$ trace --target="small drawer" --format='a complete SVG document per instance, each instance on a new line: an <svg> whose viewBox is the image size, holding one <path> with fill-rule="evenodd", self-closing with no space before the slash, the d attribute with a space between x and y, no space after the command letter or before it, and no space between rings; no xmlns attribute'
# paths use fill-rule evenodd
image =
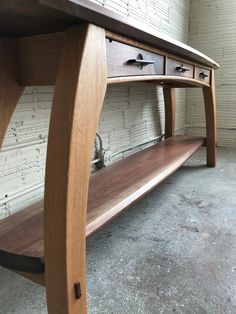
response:
<svg viewBox="0 0 236 314"><path fill-rule="evenodd" d="M210 84L210 70L204 68L198 67L196 65L195 72L195 79L198 80L202 81L207 84Z"/></svg>
<svg viewBox="0 0 236 314"><path fill-rule="evenodd" d="M169 58L167 60L167 75L174 76L182 76L190 78L193 78L193 69L194 69L193 65Z"/></svg>
<svg viewBox="0 0 236 314"><path fill-rule="evenodd" d="M163 75L165 67L164 68L165 61L163 56L141 49L121 43L112 40L106 39L107 57L108 77L130 76L143 75Z"/></svg>

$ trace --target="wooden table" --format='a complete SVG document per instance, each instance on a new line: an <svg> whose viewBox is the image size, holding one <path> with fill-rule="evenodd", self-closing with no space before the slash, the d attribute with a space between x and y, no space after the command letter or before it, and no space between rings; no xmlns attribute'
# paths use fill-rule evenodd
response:
<svg viewBox="0 0 236 314"><path fill-rule="evenodd" d="M46 285L48 310L51 314L86 313L86 238L113 218L135 201L153 188L181 166L199 147L206 143L208 166L214 167L216 162L215 153L216 140L215 89L214 71L219 65L200 52L175 40L171 40L154 31L85 0L1 0L0 5L0 141L2 142L8 125L17 103L26 85L56 85L52 107L47 156L44 200L5 219L0 222L0 265L10 269L33 281ZM106 90L108 84L128 83L129 82L148 82L163 86L165 105L165 141L137 153L90 176L90 164L96 130ZM174 136L175 118L175 88L195 87L202 88L204 97L206 118L206 138L186 135Z"/></svg>

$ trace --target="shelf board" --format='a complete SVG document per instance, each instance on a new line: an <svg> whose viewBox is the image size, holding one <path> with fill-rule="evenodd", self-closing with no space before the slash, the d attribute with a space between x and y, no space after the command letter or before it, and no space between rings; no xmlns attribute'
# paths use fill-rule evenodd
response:
<svg viewBox="0 0 236 314"><path fill-rule="evenodd" d="M160 183L180 167L197 149L203 145L205 138L185 135L178 135L145 149L93 174L90 179L88 205L86 233L87 237L93 233L116 216L135 201L140 198ZM5 219L0 221L0 266L6 267L18 271L36 273L44 273L44 264L43 260L44 252L43 229L43 199L41 201Z"/></svg>
<svg viewBox="0 0 236 314"><path fill-rule="evenodd" d="M153 83L153 84L165 86L166 85L170 86L170 84L174 86L175 87L181 87L185 88L190 87L209 87L210 85L202 81L201 81L191 78L180 76L155 75L130 75L132 76L116 77L109 77L107 80L108 85L113 84L129 83L134 82L143 82L141 83L149 82Z"/></svg>

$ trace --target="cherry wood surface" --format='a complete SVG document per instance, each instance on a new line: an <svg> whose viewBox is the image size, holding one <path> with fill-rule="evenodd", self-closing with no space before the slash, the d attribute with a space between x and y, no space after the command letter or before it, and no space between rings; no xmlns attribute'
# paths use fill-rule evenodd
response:
<svg viewBox="0 0 236 314"><path fill-rule="evenodd" d="M215 79L215 72L213 68L211 72L210 82L210 86L202 88L204 101L205 114L206 124L206 135L207 157L207 165L211 167L215 167L216 165L216 147L217 143L216 124L216 100Z"/></svg>
<svg viewBox="0 0 236 314"><path fill-rule="evenodd" d="M132 155L92 175L90 180L88 201L86 235L89 236L142 196L161 182L183 164L204 142L204 138L198 137L177 135L164 141ZM42 258L44 254L43 227L43 199L35 204L1 221L0 222L0 266L2 253L8 252L22 256L29 257L39 257L38 264L31 265L28 258L28 271L39 273L42 268ZM21 272L22 269L15 269Z"/></svg>
<svg viewBox="0 0 236 314"><path fill-rule="evenodd" d="M199 66L195 66L195 71L194 78L198 80L200 80L207 84L210 84L211 72L210 70Z"/></svg>
<svg viewBox="0 0 236 314"><path fill-rule="evenodd" d="M41 257L45 254L42 254L43 240L43 216L42 212L43 204L42 200L22 210L0 221L0 250L17 254L35 257Z"/></svg>
<svg viewBox="0 0 236 314"><path fill-rule="evenodd" d="M164 102L165 110L165 139L169 138L174 136L175 127L176 113L176 90L175 88L165 87L163 89Z"/></svg>
<svg viewBox="0 0 236 314"><path fill-rule="evenodd" d="M114 77L112 77L107 79L107 84L119 84L124 83L135 82L150 83L163 86L183 88L194 87L209 87L209 85L202 81L182 76L152 75L138 75L134 76Z"/></svg>
<svg viewBox="0 0 236 314"><path fill-rule="evenodd" d="M208 166L215 166L216 126L216 113L214 69L220 67L217 63L202 53L184 44L165 36L146 26L112 12L87 0L1 0L0 8L0 145L3 138L15 107L25 85L55 85L55 89L52 108L47 155L44 199L1 221L0 222L0 266L6 267L31 280L46 286L48 313L53 314L87 314L86 297L86 238L156 186L176 170L206 141ZM108 84L128 83L129 82L145 82L163 86L165 105L165 141L141 151L97 172L90 176L91 157L97 125L104 100L105 92ZM175 92L176 87L200 87L203 91L206 120L206 138L189 136L174 136L176 103ZM155 63L140 67L140 61L133 64L127 64L128 59L141 59L155 61Z"/></svg>
<svg viewBox="0 0 236 314"><path fill-rule="evenodd" d="M90 183L87 222L86 232L88 236L98 229L115 216L121 211L157 185L177 169L204 143L204 138L200 137L178 135L132 155L96 173L91 179Z"/></svg>
<svg viewBox="0 0 236 314"><path fill-rule="evenodd" d="M87 198L91 164L91 159L97 127L104 100L107 84L105 33L104 29L91 24L83 24L68 29L65 38L64 46L59 65L55 87L49 131L48 149L46 163L44 211L44 236L45 278L48 309L49 313L65 314L70 313L86 313L86 232ZM81 293L78 298L74 292L74 286L79 282Z"/></svg>
<svg viewBox="0 0 236 314"><path fill-rule="evenodd" d="M56 77L58 69L59 63L63 48L65 36L65 32L56 32L58 33L45 34L19 38L16 41L17 49L18 53L19 67L19 81L21 85L27 86L50 85L55 85Z"/></svg>
<svg viewBox="0 0 236 314"><path fill-rule="evenodd" d="M147 45L107 32L106 33L108 37L106 40L106 47L108 74L108 84L113 83L143 81L143 82L152 80L159 84L167 84L173 87L196 87L209 86L210 82L210 68L203 67L197 63L188 63L189 61L180 58L176 61L173 55ZM65 36L65 32L54 33L18 38L15 43L18 54L19 71L18 76L19 80L19 84L23 86L54 85L56 80L57 71L63 47ZM134 64L127 64L127 60L136 58L141 53L144 59L155 61L155 64L144 65L142 69L138 66ZM176 72L176 67L182 64L192 70L184 73ZM204 77L200 74L208 75L208 77ZM194 76L193 80L193 70L195 67Z"/></svg>
<svg viewBox="0 0 236 314"><path fill-rule="evenodd" d="M91 23L118 34L146 43L177 55L217 69L219 65L209 57L189 46L162 34L145 25L130 18L124 17L87 0L9 0L0 0L0 35L19 37L60 31L64 31L69 26L86 22Z"/></svg>
<svg viewBox="0 0 236 314"><path fill-rule="evenodd" d="M153 74L158 75L164 75L165 67L165 58L163 55L159 55L146 50L134 47L130 45L123 44L116 41L107 39L106 41L107 53L107 57L108 77L112 77L132 75L149 75ZM128 60L135 59L141 59L141 58L147 61L152 61L155 63L141 66L141 64L133 64L128 62Z"/></svg>
<svg viewBox="0 0 236 314"><path fill-rule="evenodd" d="M191 78L195 77L194 76L194 69L193 65L189 64L190 63L182 62L182 61L169 58L167 58L167 75L172 76L181 76ZM183 72L179 71L178 70L179 66L180 68L182 66L189 70Z"/></svg>
<svg viewBox="0 0 236 314"><path fill-rule="evenodd" d="M82 20L80 19L56 10L47 7L39 4L39 1L35 0L0 0L0 36L15 37L13 38L19 37L52 32L56 32L64 30L69 26L82 22Z"/></svg>
<svg viewBox="0 0 236 314"><path fill-rule="evenodd" d="M21 95L23 94L24 87L19 84L18 79L19 75L18 68L18 60L16 50L16 42L14 39L4 38L0 38L0 149L9 123L13 113Z"/></svg>

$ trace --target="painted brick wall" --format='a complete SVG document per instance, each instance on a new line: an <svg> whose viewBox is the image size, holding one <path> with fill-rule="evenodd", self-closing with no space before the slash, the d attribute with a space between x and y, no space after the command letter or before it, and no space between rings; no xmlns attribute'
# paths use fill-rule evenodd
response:
<svg viewBox="0 0 236 314"><path fill-rule="evenodd" d="M0 156L0 218L3 218L41 197L43 193L47 139L51 105L53 94L53 87L27 87L19 102L8 129ZM163 99L162 90L150 84L144 85L132 84L128 85L110 86L107 91L102 113L97 131L102 138L107 163L113 162L149 145L163 132L164 118ZM168 0L164 1L156 0L107 0L105 1L94 1L121 14L146 22L150 26L179 40L188 42L188 30L189 0ZM181 132L185 125L185 91L177 92L177 132ZM121 152L130 147L135 147L129 151Z"/></svg>
<svg viewBox="0 0 236 314"><path fill-rule="evenodd" d="M236 43L235 39L236 29L236 0L218 0L214 1L208 0L191 0L189 44L192 46L204 52L220 64L220 68L216 72L217 123L218 145L225 146L236 147L236 107L235 103L236 95ZM205 134L205 122L202 98L200 90L189 90L187 94L186 122L190 130L197 134Z"/></svg>

